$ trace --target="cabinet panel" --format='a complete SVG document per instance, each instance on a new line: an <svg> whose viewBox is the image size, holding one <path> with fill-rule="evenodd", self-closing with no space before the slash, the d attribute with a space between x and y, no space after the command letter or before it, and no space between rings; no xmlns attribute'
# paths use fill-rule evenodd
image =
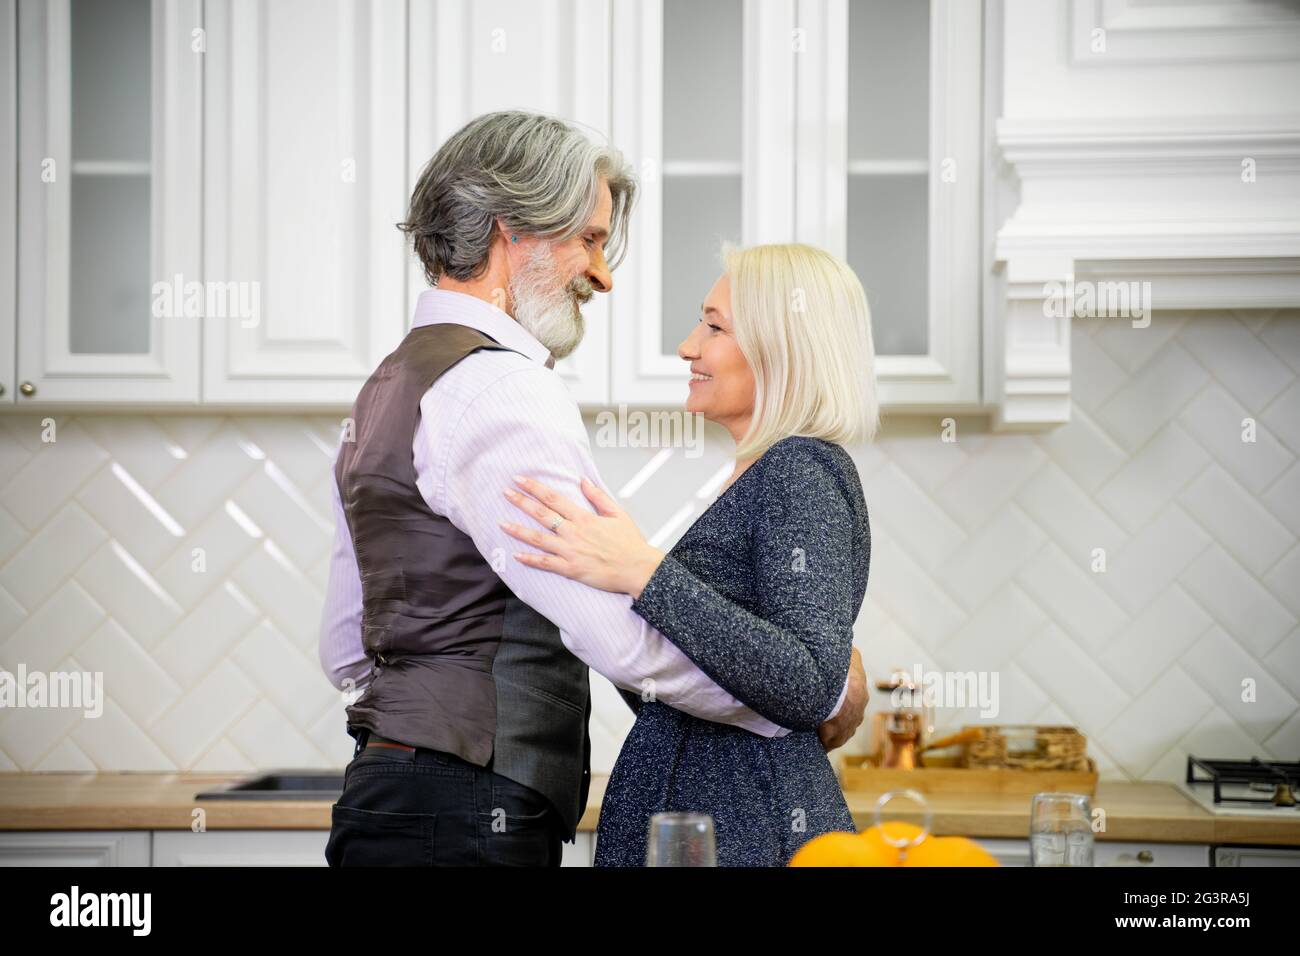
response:
<svg viewBox="0 0 1300 956"><path fill-rule="evenodd" d="M880 404L899 409L979 402L981 291L979 257L982 186L981 115L983 4L953 0L932 0L928 5L928 33L923 32L924 4L903 9L884 0L798 0L798 18L807 55L798 57L798 150L796 175L797 240L824 247L850 263L864 284L871 308ZM885 88L876 74L885 49L907 63ZM921 55L906 56L908 47L925 49L924 85L914 73ZM924 123L909 99L922 103Z"/></svg>
<svg viewBox="0 0 1300 956"><path fill-rule="evenodd" d="M329 830L211 830L200 833L185 831L154 831L152 865L157 867L170 866L326 866L325 849L329 835Z"/></svg>
<svg viewBox="0 0 1300 956"><path fill-rule="evenodd" d="M1094 866L1209 866L1209 849L1207 845L1156 843L1147 844L1096 840L1094 846ZM998 860L1002 866L1030 866L1029 840L980 838L975 841Z"/></svg>
<svg viewBox="0 0 1300 956"><path fill-rule="evenodd" d="M611 397L615 403L680 406L687 400L689 371L675 350L699 317L699 306L722 268L719 254L723 241L751 244L794 239L795 75L795 5L793 0L743 0L711 6L706 16L680 0L648 0L634 4L616 4L612 15L614 142L636 162L642 191L633 216L629 255L618 275L611 305ZM696 47L718 50L714 61L691 64L696 57L677 55ZM718 83L719 68L736 74L729 83ZM714 116L714 135L703 133L709 115Z"/></svg>
<svg viewBox="0 0 1300 956"><path fill-rule="evenodd" d="M240 0L208 0L208 73L205 95L205 239L204 400L215 403L348 404L381 359L398 344L409 322L403 289L404 243L396 226L405 213L406 27L405 4L383 0L286 0L272 4Z"/></svg>
<svg viewBox="0 0 1300 956"><path fill-rule="evenodd" d="M592 867L594 858L594 832L578 832L575 838L575 842L571 844L566 842L562 844L562 852L561 867Z"/></svg>
<svg viewBox="0 0 1300 956"><path fill-rule="evenodd" d="M0 288L11 291L0 298L0 409L13 406L17 391L15 381L16 366L15 341L15 290L17 251L17 24L16 0L0 0Z"/></svg>
<svg viewBox="0 0 1300 956"><path fill-rule="evenodd" d="M973 841L995 858L1001 866L1029 867L1029 843L1027 839L1020 840L1014 839L980 838Z"/></svg>
<svg viewBox="0 0 1300 956"><path fill-rule="evenodd" d="M1140 843L1126 842L1097 841L1094 850L1094 866L1203 867L1210 865L1209 845L1199 844Z"/></svg>
<svg viewBox="0 0 1300 956"><path fill-rule="evenodd" d="M32 831L0 833L0 867L56 866L61 867L90 866L107 867L150 866L151 833L147 831Z"/></svg>
<svg viewBox="0 0 1300 956"><path fill-rule="evenodd" d="M978 256L981 194L982 4L937 0L903 12L886 0L792 0L788 2L737 2L739 24L718 22L727 5L713 6L697 27L720 53L691 83L681 78L690 68L673 57L675 0L655 0L613 9L614 140L641 162L642 197L634 217L632 245L612 314L612 397L615 402L675 405L686 399L684 364L674 355L690 307L707 292L703 273L717 277L719 239L737 239L746 244L800 241L820 246L849 261L865 285L872 310L881 403L898 408L979 402L981 300ZM708 73L724 67L739 75L742 150L738 165L725 148L735 110L715 102L716 136L701 133L700 103L716 96ZM883 50L906 64L907 72L883 85L874 71ZM740 179L739 229L730 203L736 174ZM740 65L727 51L740 38ZM672 141L693 135L694 146Z"/></svg>
<svg viewBox="0 0 1300 956"><path fill-rule="evenodd" d="M192 32L202 24L199 0L116 0L103 4L74 0L20 0L17 13L19 41L18 112L18 283L17 376L22 385L17 402L194 402L199 396L198 320L158 294L178 276L191 282L199 276L200 220L201 54L192 48Z"/></svg>

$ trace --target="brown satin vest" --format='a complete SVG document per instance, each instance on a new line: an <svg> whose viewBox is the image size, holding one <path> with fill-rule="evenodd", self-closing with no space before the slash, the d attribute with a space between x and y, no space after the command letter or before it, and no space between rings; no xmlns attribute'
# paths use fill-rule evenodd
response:
<svg viewBox="0 0 1300 956"><path fill-rule="evenodd" d="M347 709L349 729L364 727L393 740L455 754L543 793L555 807L572 837L585 805L590 782L589 689L587 668L563 646L556 627L512 594L469 538L445 517L432 512L417 487L412 447L421 412L420 399L442 374L474 351L506 349L484 334L466 326L441 323L414 328L364 384L353 407L353 441L344 441L334 468L363 584L363 645L373 664L373 678L363 695ZM499 495L503 489L484 489L482 495Z"/></svg>

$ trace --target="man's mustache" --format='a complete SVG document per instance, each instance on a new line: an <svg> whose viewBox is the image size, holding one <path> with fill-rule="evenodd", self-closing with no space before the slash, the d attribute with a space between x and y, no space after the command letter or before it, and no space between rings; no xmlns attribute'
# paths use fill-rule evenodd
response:
<svg viewBox="0 0 1300 956"><path fill-rule="evenodd" d="M580 304L584 304L590 300L594 294L594 290L590 281L582 277L577 277L569 283L567 290L577 301Z"/></svg>

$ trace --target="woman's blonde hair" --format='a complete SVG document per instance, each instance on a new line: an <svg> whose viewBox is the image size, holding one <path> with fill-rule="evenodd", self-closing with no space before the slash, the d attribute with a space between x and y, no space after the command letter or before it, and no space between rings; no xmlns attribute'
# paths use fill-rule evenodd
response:
<svg viewBox="0 0 1300 956"><path fill-rule="evenodd" d="M879 419L869 307L860 281L846 263L822 249L803 244L768 244L745 248L724 247L724 270L729 279L736 340L755 377L755 402L750 427L737 446L737 459L757 457L782 438L796 435L818 438L841 444L872 441L878 429Z"/></svg>

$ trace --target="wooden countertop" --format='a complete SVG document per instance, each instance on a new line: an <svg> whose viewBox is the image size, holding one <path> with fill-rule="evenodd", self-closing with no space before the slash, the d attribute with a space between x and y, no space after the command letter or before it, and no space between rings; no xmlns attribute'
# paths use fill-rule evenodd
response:
<svg viewBox="0 0 1300 956"><path fill-rule="evenodd" d="M1276 817L1225 816L1212 814L1186 796L1178 786L1169 783L1108 781L1099 781L1091 806L1106 810L1105 831L1096 834L1097 840L1106 841L1300 846L1300 811L1281 813ZM934 815L932 824L935 834L996 838L1028 837L1031 797L950 794L926 796ZM856 823L861 830L874 824L874 804L879 794L849 790L845 796ZM905 800L890 803L890 816L922 823L922 813L901 813Z"/></svg>
<svg viewBox="0 0 1300 956"><path fill-rule="evenodd" d="M194 794L232 781L244 775L121 773L0 773L0 830L72 830L191 829L194 809L204 809L207 829L329 829L331 814L329 801L195 801ZM1097 839L1111 841L1300 846L1300 812L1266 818L1210 815L1170 783L1100 782L1092 805L1106 809L1106 829ZM930 797L936 834L994 838L1018 838L1028 836L1029 798L953 795ZM859 829L873 825L874 793L851 791L845 797ZM594 831L608 777L596 774L579 830ZM920 815L899 817L920 821Z"/></svg>

